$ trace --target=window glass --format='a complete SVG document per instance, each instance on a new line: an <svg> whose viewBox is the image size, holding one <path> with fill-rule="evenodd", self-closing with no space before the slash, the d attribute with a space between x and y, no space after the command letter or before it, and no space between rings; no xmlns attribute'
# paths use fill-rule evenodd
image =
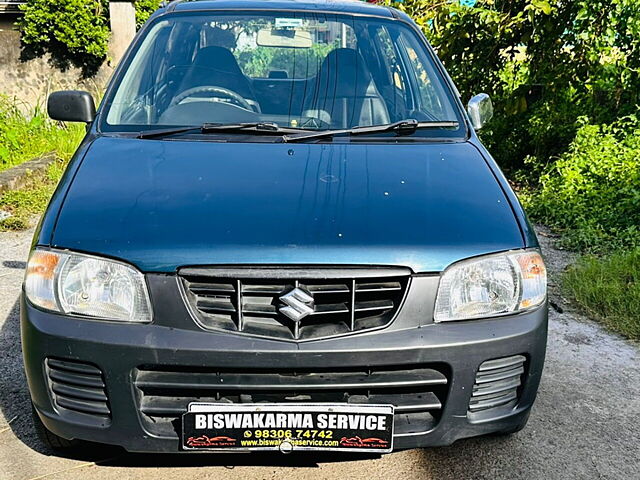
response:
<svg viewBox="0 0 640 480"><path fill-rule="evenodd" d="M322 22L305 22L305 31L309 32L312 42L309 48L290 48L260 45L258 31L240 32L233 52L244 75L254 78L306 79L317 74L323 61L331 51L337 48L346 47L354 48L354 38L353 29L344 23L333 21L326 21ZM269 24L265 21L264 26Z"/></svg>
<svg viewBox="0 0 640 480"><path fill-rule="evenodd" d="M272 122L279 125L314 130L382 125L410 118L422 121L459 121L459 115L440 74L434 67L425 46L415 32L401 22L372 17L281 12L237 15L232 13L216 14L202 12L162 17L146 29L136 46L131 59L105 99L101 115L103 129L132 131L168 126L197 126L208 123Z"/></svg>
<svg viewBox="0 0 640 480"><path fill-rule="evenodd" d="M433 66L427 57L423 47L418 43L413 35L408 35L404 31L400 35L402 45L406 50L407 56L413 68L409 68L408 72L415 77L415 81L417 86L417 107L416 109L430 118L435 119L452 118L453 110L449 102L443 102L442 82L435 82L436 76Z"/></svg>

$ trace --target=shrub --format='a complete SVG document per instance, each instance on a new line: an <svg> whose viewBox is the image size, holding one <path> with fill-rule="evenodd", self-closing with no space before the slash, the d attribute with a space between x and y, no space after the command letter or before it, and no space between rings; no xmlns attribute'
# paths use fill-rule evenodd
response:
<svg viewBox="0 0 640 480"><path fill-rule="evenodd" d="M108 0L30 0L20 7L24 14L17 24L21 32L21 40L23 45L22 58L26 60L49 54L53 65L63 71L72 66L80 68L85 78L95 74L107 56L109 35L108 10Z"/></svg>
<svg viewBox="0 0 640 480"><path fill-rule="evenodd" d="M162 0L135 0L136 20L136 24L137 30L144 24L154 11L158 9Z"/></svg>
<svg viewBox="0 0 640 480"><path fill-rule="evenodd" d="M86 78L94 76L107 57L110 33L108 0L28 0L26 4L19 6L25 15L16 23L21 33L22 50L21 54L22 60L28 60L48 54L53 65L64 72L71 66L81 68L82 76ZM135 0L137 28L139 28L159 6L161 0Z"/></svg>
<svg viewBox="0 0 640 480"><path fill-rule="evenodd" d="M542 221L563 231L565 244L570 247L589 252L606 252L618 248L640 245L640 121L632 115L611 125L592 125L583 123L568 151L552 164L541 178L539 190L523 197L530 214Z"/></svg>

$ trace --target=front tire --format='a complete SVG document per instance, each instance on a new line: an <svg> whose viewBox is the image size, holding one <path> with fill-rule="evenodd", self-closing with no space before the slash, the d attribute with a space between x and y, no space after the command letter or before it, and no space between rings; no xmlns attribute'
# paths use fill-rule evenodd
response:
<svg viewBox="0 0 640 480"><path fill-rule="evenodd" d="M69 440L59 436L47 429L40 418L34 406L32 404L32 416L34 428L37 436L42 443L46 445L49 449L60 452L68 452L72 451L78 447L80 442L76 440Z"/></svg>

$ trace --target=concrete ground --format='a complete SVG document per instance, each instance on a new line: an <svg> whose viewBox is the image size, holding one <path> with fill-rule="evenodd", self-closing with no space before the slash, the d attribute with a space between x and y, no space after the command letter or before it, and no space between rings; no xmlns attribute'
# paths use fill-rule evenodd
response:
<svg viewBox="0 0 640 480"><path fill-rule="evenodd" d="M640 479L640 348L608 333L596 324L568 311L552 284L551 299L556 307L551 311L548 356L538 399L527 427L513 436L500 438L490 437L460 441L450 447L400 452L378 458L319 456L198 455L194 456L136 455L105 447L80 458L63 458L55 456L36 440L31 423L29 399L21 359L17 300L32 232L0 233L0 480L149 479L165 478L174 480L218 478L259 479L283 478L400 479L444 480L449 479ZM550 269L557 272L570 260L570 256L553 248L549 237L541 236Z"/></svg>

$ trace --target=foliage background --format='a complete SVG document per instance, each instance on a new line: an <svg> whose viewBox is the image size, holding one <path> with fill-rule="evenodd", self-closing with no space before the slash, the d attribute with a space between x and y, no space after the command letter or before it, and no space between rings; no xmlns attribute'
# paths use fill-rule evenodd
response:
<svg viewBox="0 0 640 480"><path fill-rule="evenodd" d="M54 66L64 71L71 67L81 68L83 78L94 76L107 58L110 32L109 27L109 13L108 0L29 0L20 7L24 14L16 24L21 33L22 50L21 55L23 61L49 54L51 62ZM136 9L136 23L139 28L159 5L160 0L136 0L134 4Z"/></svg>
<svg viewBox="0 0 640 480"><path fill-rule="evenodd" d="M535 170L546 165L550 159L565 151L579 128L578 118L585 117L592 123L609 123L637 111L640 99L640 3L636 0L480 0L473 3L454 0L405 0L401 3L389 0L384 2L404 11L417 21L436 50L459 89L465 102L475 93L484 92L491 94L496 108L496 117L481 136L502 167L509 171L521 169Z"/></svg>

